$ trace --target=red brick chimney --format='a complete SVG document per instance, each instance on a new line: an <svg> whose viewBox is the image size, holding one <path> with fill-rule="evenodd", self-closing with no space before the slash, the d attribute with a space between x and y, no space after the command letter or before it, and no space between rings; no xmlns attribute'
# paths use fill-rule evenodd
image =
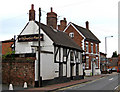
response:
<svg viewBox="0 0 120 92"><path fill-rule="evenodd" d="M66 29L67 23L66 18L64 18L64 19L60 21L60 25L58 25L58 29L61 31L64 31L65 27Z"/></svg>
<svg viewBox="0 0 120 92"><path fill-rule="evenodd" d="M90 22L86 21L86 29L90 30L89 29L89 23Z"/></svg>
<svg viewBox="0 0 120 92"><path fill-rule="evenodd" d="M34 4L33 5L32 3L31 8L29 11L29 21L34 20L35 20L35 15Z"/></svg>
<svg viewBox="0 0 120 92"><path fill-rule="evenodd" d="M54 11L53 13L53 10L51 6L51 12L47 13L47 25L50 26L52 26L55 30L57 27L57 15Z"/></svg>

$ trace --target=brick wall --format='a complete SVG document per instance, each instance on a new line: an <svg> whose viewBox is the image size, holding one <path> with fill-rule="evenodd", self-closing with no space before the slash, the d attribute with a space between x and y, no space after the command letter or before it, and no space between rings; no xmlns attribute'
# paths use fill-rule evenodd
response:
<svg viewBox="0 0 120 92"><path fill-rule="evenodd" d="M14 42L2 42L2 55L4 55L9 52L12 51L11 46L13 43Z"/></svg>
<svg viewBox="0 0 120 92"><path fill-rule="evenodd" d="M11 84L16 85L23 85L25 81L26 83L27 81L28 86L34 86L35 73L34 70L35 72L34 68L35 70L34 65L34 60L30 59L18 59L14 60L8 59L7 60L3 60L2 63L2 82L5 84L13 83Z"/></svg>

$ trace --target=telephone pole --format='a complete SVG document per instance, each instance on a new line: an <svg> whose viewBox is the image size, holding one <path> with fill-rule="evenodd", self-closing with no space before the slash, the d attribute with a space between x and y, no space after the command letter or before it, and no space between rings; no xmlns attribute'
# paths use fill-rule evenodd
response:
<svg viewBox="0 0 120 92"><path fill-rule="evenodd" d="M40 40L40 35L41 23L40 25L41 21L41 8L39 8L39 29L38 38L39 36L38 43L38 87L43 86L41 85L42 83L41 84L42 80L41 73L40 74L41 69L39 68L41 68L40 57L41 47L40 46L40 42L41 38Z"/></svg>

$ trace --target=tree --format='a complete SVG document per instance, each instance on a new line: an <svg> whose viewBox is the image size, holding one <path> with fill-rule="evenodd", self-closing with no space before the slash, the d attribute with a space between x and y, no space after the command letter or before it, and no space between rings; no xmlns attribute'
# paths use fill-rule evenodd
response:
<svg viewBox="0 0 120 92"><path fill-rule="evenodd" d="M114 51L112 57L118 57L117 52L116 50L115 53Z"/></svg>

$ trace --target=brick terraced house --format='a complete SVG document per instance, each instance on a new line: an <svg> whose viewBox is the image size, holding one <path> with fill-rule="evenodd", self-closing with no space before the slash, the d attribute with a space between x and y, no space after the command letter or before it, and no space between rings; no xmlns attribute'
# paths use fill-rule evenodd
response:
<svg viewBox="0 0 120 92"><path fill-rule="evenodd" d="M67 27L65 27L66 25L66 20L64 17L64 20L61 20L61 23L58 28L60 28L58 29L68 34L81 48L82 46L82 49L86 52L82 53L86 56L85 71L86 75L96 75L101 73L100 70L100 60L99 49L99 45L100 41L89 29L89 23L87 20L86 24L86 28L84 28L75 24L71 22L67 25Z"/></svg>

